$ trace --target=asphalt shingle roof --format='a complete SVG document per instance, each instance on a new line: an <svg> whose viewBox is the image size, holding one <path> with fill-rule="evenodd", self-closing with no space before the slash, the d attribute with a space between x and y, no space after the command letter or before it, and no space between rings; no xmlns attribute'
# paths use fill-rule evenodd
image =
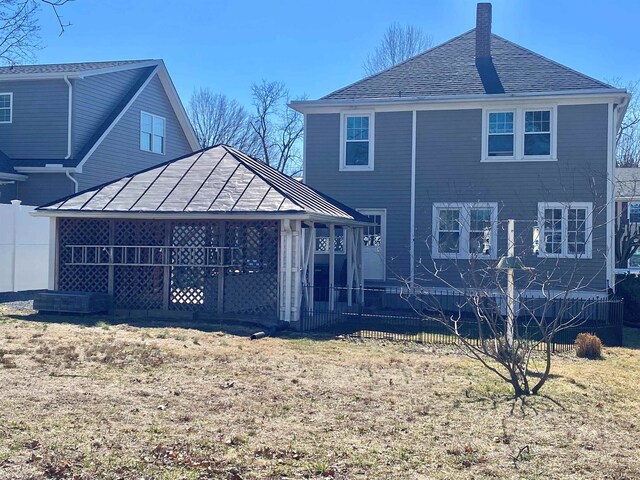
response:
<svg viewBox="0 0 640 480"><path fill-rule="evenodd" d="M97 212L182 213L307 213L367 223L366 217L304 184L229 146L220 145L184 156L40 207L40 211L82 212L93 213Z"/></svg>
<svg viewBox="0 0 640 480"><path fill-rule="evenodd" d="M122 61L89 62L75 63L49 64L23 65L19 65L0 67L0 76L6 76L22 74L42 74L69 73L84 72L99 69L109 68L138 63L143 63L155 60L126 60Z"/></svg>
<svg viewBox="0 0 640 480"><path fill-rule="evenodd" d="M526 93L591 89L601 89L614 88L609 85L580 73L493 34L491 38L492 57L498 81L502 84L503 92L487 91L475 62L475 29L465 33L391 68L333 92L322 98L337 100L344 99L418 97L483 94L490 93Z"/></svg>

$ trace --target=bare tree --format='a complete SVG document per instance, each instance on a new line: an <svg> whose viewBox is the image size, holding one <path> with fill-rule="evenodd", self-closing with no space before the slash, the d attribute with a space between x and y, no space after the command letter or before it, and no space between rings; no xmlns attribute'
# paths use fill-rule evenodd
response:
<svg viewBox="0 0 640 480"><path fill-rule="evenodd" d="M625 85L623 81L619 78L615 78L609 82L614 85L624 86L631 97L627 110L616 139L616 161L618 167L640 167L640 101L637 96L640 94L640 80L629 82Z"/></svg>
<svg viewBox="0 0 640 480"><path fill-rule="evenodd" d="M264 80L259 83L254 83L251 88L252 92L254 112L251 121L252 128L258 140L259 150L258 157L267 164L281 171L295 176L301 172L302 152L301 142L303 134L303 120L300 114L287 107L289 99L289 92L283 83L274 81L270 83Z"/></svg>
<svg viewBox="0 0 640 480"><path fill-rule="evenodd" d="M0 0L0 64L13 65L34 60L34 51L41 48L40 29L37 14L43 4L51 7L60 27L60 34L64 33L65 29L71 24L63 22L59 8L72 0Z"/></svg>
<svg viewBox="0 0 640 480"><path fill-rule="evenodd" d="M380 44L376 47L375 51L368 55L363 65L363 69L367 75L372 75L380 72L412 57L428 49L433 46L433 37L427 34L417 27L410 25L402 26L398 23L394 23L387 28Z"/></svg>
<svg viewBox="0 0 640 480"><path fill-rule="evenodd" d="M189 115L199 142L202 148L222 143L232 146L250 155L255 155L258 151L257 137L251 127L250 116L245 107L235 100L224 95L215 93L210 88L201 88L194 91L189 102Z"/></svg>
<svg viewBox="0 0 640 480"><path fill-rule="evenodd" d="M406 281L405 298L417 313L426 320L439 322L457 340L457 344L464 354L476 360L511 386L516 397L538 394L550 376L555 342L564 331L577 328L600 315L609 315L607 299L584 298L594 277L585 275L578 267L586 247L576 244L573 260L536 257L538 219L515 221L508 238L507 249L499 262L486 259L489 252L497 252L497 247L490 244L497 236L496 230L507 230L506 222L493 222L487 218L479 223L477 218L473 221L473 227L460 225L459 231L476 231L474 242L470 242L470 258L466 260L458 259L453 253L448 260L431 260L421 265L414 284ZM427 246L437 244L445 250L460 240L448 233L439 238L426 239ZM604 225L595 225L596 219L604 217L603 207L580 219L583 225L589 222L594 223L592 231L605 231ZM453 222L473 216L460 214ZM516 224L520 233L515 236ZM528 262L526 267L521 257ZM590 240L588 234L584 244Z"/></svg>

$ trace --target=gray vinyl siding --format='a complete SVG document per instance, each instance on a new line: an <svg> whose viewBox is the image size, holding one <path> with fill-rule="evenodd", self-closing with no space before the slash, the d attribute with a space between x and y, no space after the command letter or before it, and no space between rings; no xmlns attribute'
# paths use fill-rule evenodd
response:
<svg viewBox="0 0 640 480"><path fill-rule="evenodd" d="M10 203L11 200L17 199L16 182L11 183L0 185L0 204Z"/></svg>
<svg viewBox="0 0 640 480"><path fill-rule="evenodd" d="M191 152L192 150L182 129L158 77L154 76L125 114L118 122L84 165L82 174L77 175L81 190L113 180L126 175L178 157ZM140 114L142 110L166 118L166 141L165 154L158 154L140 150Z"/></svg>
<svg viewBox="0 0 640 480"><path fill-rule="evenodd" d="M142 75L148 74L148 69L137 68L128 70L86 77L82 79L73 80L73 114L72 133L73 153L74 157L81 152L91 138L112 113Z"/></svg>
<svg viewBox="0 0 640 480"><path fill-rule="evenodd" d="M0 93L13 93L13 114L12 123L6 123L0 124L0 149L9 157L15 159L63 159L67 154L68 87L63 79L56 80L10 81L0 81Z"/></svg>
<svg viewBox="0 0 640 480"><path fill-rule="evenodd" d="M17 197L24 205L39 206L57 199L70 195L74 193L74 186L71 180L63 173L52 174L46 173L39 174L29 174L27 181L16 183L17 193Z"/></svg>
<svg viewBox="0 0 640 480"><path fill-rule="evenodd" d="M530 162L480 163L482 110L421 111L417 113L416 192L416 260L429 260L432 231L432 206L434 202L498 202L498 220L516 219L517 254L524 257L525 263L541 273L554 270L560 284L580 281L597 290L606 290L605 254L606 250L606 215L607 105L558 106L557 162ZM594 209L592 248L592 259L544 259L534 257L531 252L532 230L537 218L538 202L592 202ZM460 273L468 269L468 261L438 260L438 264L444 269L444 276L450 281L459 283ZM498 234L498 255L503 255L507 247L506 224L501 222ZM425 280L421 283L437 285L436 280Z"/></svg>
<svg viewBox="0 0 640 480"><path fill-rule="evenodd" d="M386 209L386 237L387 283L396 283L409 275L410 229L410 200L412 129L412 112L392 112L390 113L377 113L375 117L374 156L374 171L359 172L339 171L340 139L340 114L309 114L306 118L306 162L305 182L313 187L353 208L375 208Z"/></svg>

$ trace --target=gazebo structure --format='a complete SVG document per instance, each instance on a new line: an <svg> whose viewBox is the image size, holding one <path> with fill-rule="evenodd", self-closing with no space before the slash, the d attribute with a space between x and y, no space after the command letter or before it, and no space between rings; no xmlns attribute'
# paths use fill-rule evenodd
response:
<svg viewBox="0 0 640 480"><path fill-rule="evenodd" d="M294 324L299 320L302 303L313 309L315 255L319 240L334 245L336 228L344 229L347 260L347 303L362 302L362 228L368 223L367 217L229 146L219 145L159 165L39 207L34 214L51 218L51 241L50 290L108 293L116 309L200 311L220 316L284 321ZM328 290L332 293L335 283L335 248L329 248ZM315 239L318 227L329 230L329 238ZM336 300L331 293L326 301L332 310Z"/></svg>

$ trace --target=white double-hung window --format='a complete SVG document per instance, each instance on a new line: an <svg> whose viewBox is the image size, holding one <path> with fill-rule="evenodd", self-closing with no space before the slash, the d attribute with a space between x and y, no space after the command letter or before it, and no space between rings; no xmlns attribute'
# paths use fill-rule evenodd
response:
<svg viewBox="0 0 640 480"><path fill-rule="evenodd" d="M357 113L359 114L343 114L341 117L341 141L340 164L340 170L345 171L369 171L374 169L373 160L374 156L373 147L374 115L372 114Z"/></svg>
<svg viewBox="0 0 640 480"><path fill-rule="evenodd" d="M455 259L482 258L490 259L496 258L497 246L497 203L433 203L433 225L432 258L451 258Z"/></svg>
<svg viewBox="0 0 640 480"><path fill-rule="evenodd" d="M556 161L556 107L540 107L497 109L485 110L483 120L482 161L487 162L514 161Z"/></svg>
<svg viewBox="0 0 640 480"><path fill-rule="evenodd" d="M166 120L162 117L141 111L140 124L140 150L161 154L165 153Z"/></svg>
<svg viewBox="0 0 640 480"><path fill-rule="evenodd" d="M539 247L538 252L540 257L573 258L591 258L592 244L592 204L587 202L579 203L539 203L538 208L538 237Z"/></svg>

